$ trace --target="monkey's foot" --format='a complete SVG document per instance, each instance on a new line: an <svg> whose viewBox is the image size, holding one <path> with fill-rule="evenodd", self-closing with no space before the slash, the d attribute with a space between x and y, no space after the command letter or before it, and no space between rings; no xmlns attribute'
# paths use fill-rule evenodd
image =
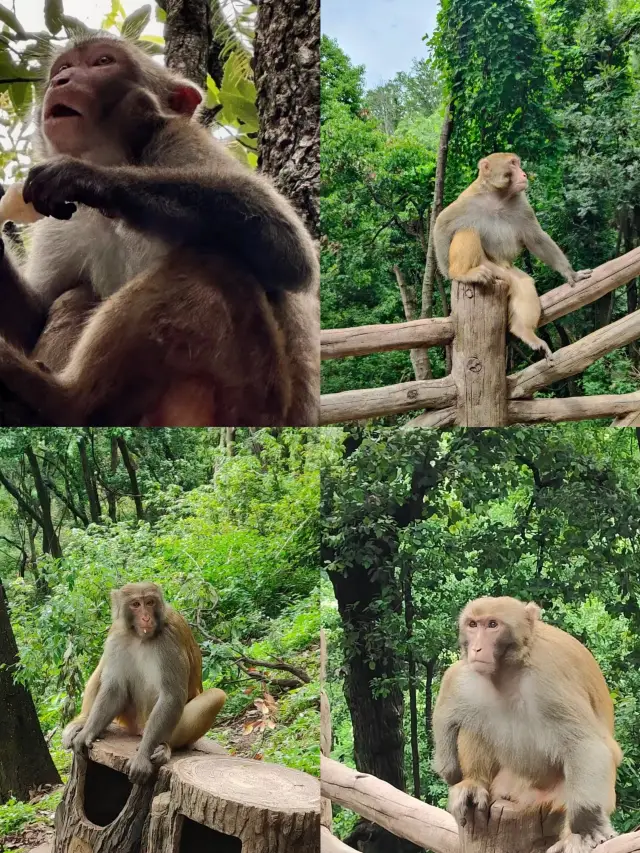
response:
<svg viewBox="0 0 640 853"><path fill-rule="evenodd" d="M487 823L490 801L489 791L484 787L472 781L462 781L449 790L449 796L448 809L460 826L465 826L468 822L479 818L481 822Z"/></svg>
<svg viewBox="0 0 640 853"><path fill-rule="evenodd" d="M83 728L83 722L73 722L68 724L63 733L62 738L62 745L64 749L72 749L74 740Z"/></svg>
<svg viewBox="0 0 640 853"><path fill-rule="evenodd" d="M451 277L460 281L485 285L493 282L496 278L491 268L486 265L482 264L477 267L469 271L466 275L458 276L451 274Z"/></svg>
<svg viewBox="0 0 640 853"><path fill-rule="evenodd" d="M170 760L172 752L170 747L167 743L162 743L156 747L150 757L150 762L156 767L164 766Z"/></svg>
<svg viewBox="0 0 640 853"><path fill-rule="evenodd" d="M616 836L615 832L610 825L586 835L580 835L573 832L547 850L547 853L590 853L602 843Z"/></svg>
<svg viewBox="0 0 640 853"><path fill-rule="evenodd" d="M568 278L568 281L572 287L576 282L582 281L588 278L592 275L592 269L585 269L580 271L575 272L574 277Z"/></svg>
<svg viewBox="0 0 640 853"><path fill-rule="evenodd" d="M155 773L157 768L153 765L151 761L147 756L143 755L138 752L134 758L129 761L127 771L130 781L135 784L145 784L151 777Z"/></svg>

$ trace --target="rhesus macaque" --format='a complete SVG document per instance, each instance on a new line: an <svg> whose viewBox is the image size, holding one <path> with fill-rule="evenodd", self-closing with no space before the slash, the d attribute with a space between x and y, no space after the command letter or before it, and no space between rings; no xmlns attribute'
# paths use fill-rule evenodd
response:
<svg viewBox="0 0 640 853"><path fill-rule="evenodd" d="M40 412L45 423L61 425L97 424L168 426L316 424L319 401L319 270L314 244L294 209L267 180L240 164L193 117L203 97L196 86L160 65L127 40L102 34L78 39L53 58L36 123L37 147L43 162L29 170L22 199L45 217L31 226L31 250L23 271L0 249L0 385ZM86 286L100 303L91 313L81 310L80 330L63 363L57 357L46 371L31 358L52 305L63 293Z"/></svg>
<svg viewBox="0 0 640 853"><path fill-rule="evenodd" d="M547 853L586 853L615 834L608 819L615 807L615 778L623 754L615 740L613 704L602 673L590 652L576 639L557 628L539 621L539 606L507 597L475 599L464 608L459 621L461 659L445 672L433 717L435 745L434 769L450 786L449 809L459 823L464 823L472 808L486 819L491 802L506 796L525 808L535 803L548 803L552 809L566 811L566 825L562 838Z"/></svg>
<svg viewBox="0 0 640 853"><path fill-rule="evenodd" d="M81 755L88 749L114 719L134 735L143 734L140 746L128 769L130 779L135 783L146 783L155 769L170 760L171 749L190 745L209 730L226 699L225 693L217 688L203 692L201 652L185 619L164 602L160 588L155 583L131 583L111 592L113 622L108 635L101 660L86 685L80 716L66 727L62 737L63 746Z"/></svg>
<svg viewBox="0 0 640 853"><path fill-rule="evenodd" d="M535 334L541 315L541 307L534 280L512 264L525 248L553 269L559 272L572 284L590 276L591 270L574 271L569 261L554 241L543 231L525 194L529 182L516 154L494 153L478 161L478 178L450 205L441 212L435 222L434 243L437 262L442 274L450 279L483 285L495 280L505 282L509 289L509 330L533 349L542 351L548 360L552 360L552 353L547 343Z"/></svg>

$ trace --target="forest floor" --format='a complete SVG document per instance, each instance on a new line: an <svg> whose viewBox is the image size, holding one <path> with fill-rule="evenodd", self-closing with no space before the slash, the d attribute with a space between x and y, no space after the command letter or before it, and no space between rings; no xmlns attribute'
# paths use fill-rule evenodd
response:
<svg viewBox="0 0 640 853"><path fill-rule="evenodd" d="M225 726L216 728L216 742L238 757L261 759L261 744L268 735L268 730L256 723L256 719L262 715L251 705L241 716L228 721ZM26 825L19 831L0 838L0 853L48 853L53 837L53 824L55 809L44 809L38 812L37 820ZM46 792L40 793L31 800L30 804L36 806L42 798L64 790L62 786L50 787Z"/></svg>

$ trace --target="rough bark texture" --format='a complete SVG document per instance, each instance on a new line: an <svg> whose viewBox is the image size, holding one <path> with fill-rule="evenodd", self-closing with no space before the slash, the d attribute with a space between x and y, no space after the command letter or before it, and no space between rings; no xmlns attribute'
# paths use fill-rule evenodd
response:
<svg viewBox="0 0 640 853"><path fill-rule="evenodd" d="M507 313L507 291L503 284L494 283L481 287L454 281L452 285L452 310L455 326L455 335L452 350L452 376L458 388L458 410L456 420L457 425L472 427L498 427L508 424L507 404L506 349Z"/></svg>
<svg viewBox="0 0 640 853"><path fill-rule="evenodd" d="M167 67L183 75L200 86L204 86L206 81L211 35L211 15L209 3L205 0L166 0L166 21L164 30L165 44L165 59Z"/></svg>
<svg viewBox="0 0 640 853"><path fill-rule="evenodd" d="M44 784L60 784L60 778L51 758L44 739L31 695L23 686L14 682L13 675L18 659L18 650L10 622L7 598L0 581L0 803L4 802L11 796L21 799L27 799L30 791Z"/></svg>
<svg viewBox="0 0 640 853"><path fill-rule="evenodd" d="M460 853L543 853L557 841L563 825L563 814L551 814L542 808L527 812L519 811L513 804L502 801L492 803L489 821L477 826L472 819L465 827L460 829Z"/></svg>
<svg viewBox="0 0 640 853"><path fill-rule="evenodd" d="M259 0L255 45L254 69L260 127L258 147L259 153L259 168L273 179L278 188L295 206L315 239L319 234L319 64L320 0Z"/></svg>
<svg viewBox="0 0 640 853"><path fill-rule="evenodd" d="M126 763L135 753L139 740L115 726L91 750L90 761L75 760L64 798L56 813L56 836L52 853L174 853L178 851L214 849L222 853L319 853L320 793L318 780L300 772L270 764L228 757L218 745L202 738L189 750L176 751L156 779L144 786L131 786L126 776Z"/></svg>
<svg viewBox="0 0 640 853"><path fill-rule="evenodd" d="M428 242L422 288L422 298L423 312L429 300L429 295L433 290L433 286L436 274L436 264L434 242L434 232L435 220L443 208L443 204L448 148L453 125L453 104L448 104L446 108L443 126L441 132L436 168L434 198L431 212ZM446 300L443 298L443 309L446 315ZM440 296L444 296L443 290ZM424 312L421 316L425 318Z"/></svg>
<svg viewBox="0 0 640 853"><path fill-rule="evenodd" d="M416 320L418 314L417 309L416 296L411 286L407 284L406 280L398 265L394 265L393 269L401 295L406 320L411 321ZM410 356L416 380L427 379L432 379L432 373L427 350L411 348L410 352Z"/></svg>

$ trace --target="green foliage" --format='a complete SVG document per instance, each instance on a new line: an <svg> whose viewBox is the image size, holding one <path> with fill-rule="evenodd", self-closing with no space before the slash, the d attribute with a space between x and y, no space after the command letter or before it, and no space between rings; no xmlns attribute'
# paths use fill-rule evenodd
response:
<svg viewBox="0 0 640 853"><path fill-rule="evenodd" d="M33 823L53 825L53 816L56 808L61 799L63 793L59 790L51 794L43 797L34 803L23 803L12 798L7 803L0 805L0 841L7 835L18 832Z"/></svg>

